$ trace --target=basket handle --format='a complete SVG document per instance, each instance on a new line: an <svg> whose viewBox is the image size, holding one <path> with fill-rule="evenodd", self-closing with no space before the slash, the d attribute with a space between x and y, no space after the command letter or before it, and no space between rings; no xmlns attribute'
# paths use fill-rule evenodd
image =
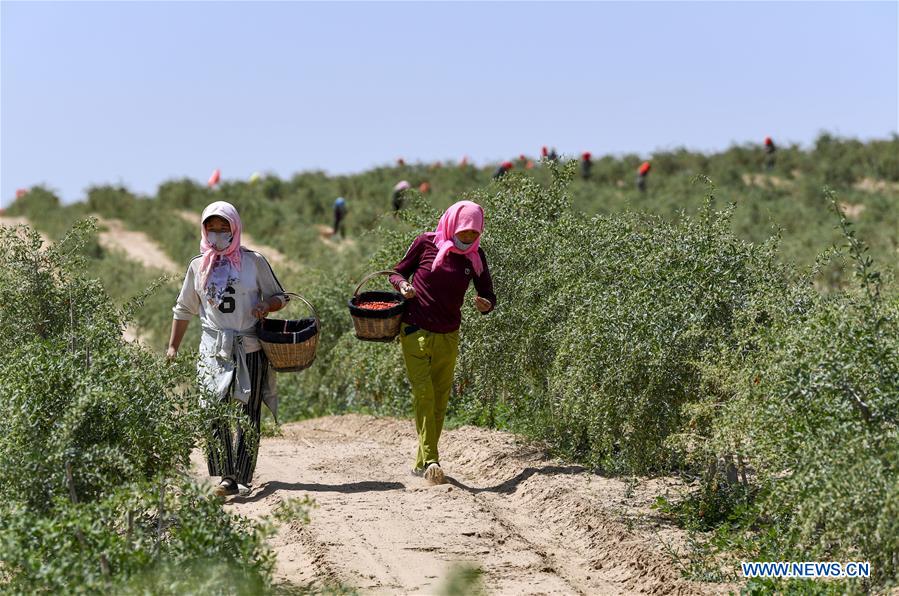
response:
<svg viewBox="0 0 899 596"><path fill-rule="evenodd" d="M357 286L354 291L354 297L358 295L359 291L363 285L373 278L378 275L390 275L394 274L403 276L402 274L394 270L383 270L381 271L377 271L369 274L362 279Z"/></svg>
<svg viewBox="0 0 899 596"><path fill-rule="evenodd" d="M308 306L312 313L314 318L317 330L320 331L321 327L320 320L313 305L306 299L302 296L296 293L290 292L282 292L286 295L298 298L299 299ZM287 330L287 320L284 321L284 332L288 331Z"/></svg>

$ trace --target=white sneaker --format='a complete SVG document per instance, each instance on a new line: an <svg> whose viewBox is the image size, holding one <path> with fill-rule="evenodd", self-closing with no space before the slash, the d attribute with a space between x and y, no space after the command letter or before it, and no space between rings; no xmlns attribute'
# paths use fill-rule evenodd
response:
<svg viewBox="0 0 899 596"><path fill-rule="evenodd" d="M424 478L433 484L444 484L446 480L445 476L439 464L435 462L428 465L424 472Z"/></svg>
<svg viewBox="0 0 899 596"><path fill-rule="evenodd" d="M245 496L249 495L252 490L252 486L247 486L239 483L235 486L237 486L237 494L240 496Z"/></svg>
<svg viewBox="0 0 899 596"><path fill-rule="evenodd" d="M219 497L223 497L233 495L238 493L239 487L241 485L236 485L232 479L228 478L223 480L213 488L213 494Z"/></svg>

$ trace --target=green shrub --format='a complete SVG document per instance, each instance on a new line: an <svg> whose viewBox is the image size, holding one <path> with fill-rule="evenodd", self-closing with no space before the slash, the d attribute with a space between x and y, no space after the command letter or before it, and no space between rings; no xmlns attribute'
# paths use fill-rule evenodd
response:
<svg viewBox="0 0 899 596"><path fill-rule="evenodd" d="M263 541L265 528L223 512L218 500L186 479L189 450L206 429L197 391L183 388L194 386L192 366L185 360L172 366L162 363L159 356L121 340L124 311L113 305L98 282L84 277L82 251L92 226L85 222L49 249L41 250L36 232L24 238L6 229L0 230L0 343L8 347L0 367L0 415L5 425L0 439L0 591L15 593L115 592L133 588L163 568L173 583L189 570L214 562L227 572L219 578L204 576L225 591L245 585L245 593L255 593L270 582L273 557ZM157 576L154 587L166 582Z"/></svg>
<svg viewBox="0 0 899 596"><path fill-rule="evenodd" d="M738 342L731 347L723 347L707 374L720 387L719 399L707 405L708 447L714 455L734 454L750 472L759 493L758 508L751 517L754 521L780 519L791 532L781 554L810 560L870 560L875 586L899 579L899 358L899 296L882 296L879 276L850 224L843 218L841 223L860 284L846 292L823 297L805 289L766 299L768 324L760 326L740 325Z"/></svg>

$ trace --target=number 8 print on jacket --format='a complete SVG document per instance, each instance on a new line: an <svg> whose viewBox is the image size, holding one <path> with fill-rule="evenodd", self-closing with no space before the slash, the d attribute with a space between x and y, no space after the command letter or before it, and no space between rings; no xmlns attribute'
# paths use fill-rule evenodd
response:
<svg viewBox="0 0 899 596"><path fill-rule="evenodd" d="M248 331L254 327L256 320L251 310L266 297L283 294L284 290L265 258L257 252L241 248L241 269L237 278L230 281L222 295L221 303L216 307L206 302L204 289L198 287L198 272L201 260L198 256L190 262L176 305L173 309L175 319L188 320L193 316L199 316L203 327L220 330ZM261 348L257 339L252 335L243 338L244 346L248 354Z"/></svg>

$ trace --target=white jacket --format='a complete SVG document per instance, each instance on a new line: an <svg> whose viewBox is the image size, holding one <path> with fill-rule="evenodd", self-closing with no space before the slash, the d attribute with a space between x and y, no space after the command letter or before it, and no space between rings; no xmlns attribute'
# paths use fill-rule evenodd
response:
<svg viewBox="0 0 899 596"><path fill-rule="evenodd" d="M207 302L204 289L199 287L199 268L201 261L198 255L190 262L176 304L172 309L176 320L189 320L196 315L200 317L202 329L198 366L198 376L201 384L220 399L225 398L233 385L233 398L247 404L251 388L245 355L262 349L255 332L256 319L252 313L253 306L276 295L285 303L289 300L266 259L259 253L242 247L240 276L228 289L225 298L217 308ZM263 401L276 416L278 400L273 370L269 366L263 384Z"/></svg>

